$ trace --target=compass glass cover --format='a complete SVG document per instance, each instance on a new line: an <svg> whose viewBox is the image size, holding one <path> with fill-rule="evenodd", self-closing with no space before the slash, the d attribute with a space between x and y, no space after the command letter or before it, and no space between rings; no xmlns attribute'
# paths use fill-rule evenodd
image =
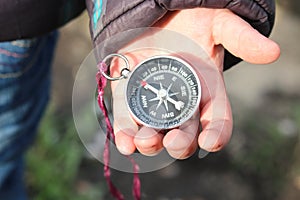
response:
<svg viewBox="0 0 300 200"><path fill-rule="evenodd" d="M126 88L126 100L129 110L133 117L137 122L139 124L158 129L168 129L178 127L192 117L193 114L197 111L201 96L201 91L200 82L194 70L188 63L183 60L173 56L156 56L145 60L139 64L137 66L131 73Z"/></svg>

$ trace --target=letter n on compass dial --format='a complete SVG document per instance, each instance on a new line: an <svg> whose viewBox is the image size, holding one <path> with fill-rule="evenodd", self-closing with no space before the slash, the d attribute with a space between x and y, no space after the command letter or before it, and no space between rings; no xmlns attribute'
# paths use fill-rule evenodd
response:
<svg viewBox="0 0 300 200"><path fill-rule="evenodd" d="M200 82L193 68L186 62L176 57L170 56L155 56L141 62L130 74L126 87L126 103L131 114L138 124L157 129L168 129L178 127L190 118L198 108L201 96L201 89Z"/></svg>

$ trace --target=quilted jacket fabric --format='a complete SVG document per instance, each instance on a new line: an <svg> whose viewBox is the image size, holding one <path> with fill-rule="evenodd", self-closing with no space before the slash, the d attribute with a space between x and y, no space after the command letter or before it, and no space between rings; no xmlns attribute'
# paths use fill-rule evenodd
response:
<svg viewBox="0 0 300 200"><path fill-rule="evenodd" d="M151 26L169 11L200 7L213 8L227 8L243 18L265 36L269 36L274 23L275 11L275 5L274 0L8 0L0 0L0 41L12 40L37 36L53 30L63 25L80 14L86 6L91 19L90 25L92 38L95 45L108 38L120 32L135 28ZM241 61L226 51L225 53L224 68L226 69ZM116 50L121 46L117 43L113 45Z"/></svg>
<svg viewBox="0 0 300 200"><path fill-rule="evenodd" d="M274 24L275 10L275 2L272 0L107 0L109 1L101 0L87 0L87 2L93 2L87 4L91 19L91 30L94 43L97 44L106 39L119 32L141 27L148 27L152 25L162 17L169 11L179 10L199 7L212 8L226 8L230 10L243 18L262 34L268 37ZM224 69L227 69L240 61L240 59L233 56L227 51L225 51ZM93 11L97 5L101 5L102 11L101 18L97 21L93 20L95 16ZM119 48L119 44L114 44L114 48Z"/></svg>
<svg viewBox="0 0 300 200"><path fill-rule="evenodd" d="M63 25L80 14L85 8L85 0L0 0L0 41L6 41L33 37L41 35L51 31Z"/></svg>

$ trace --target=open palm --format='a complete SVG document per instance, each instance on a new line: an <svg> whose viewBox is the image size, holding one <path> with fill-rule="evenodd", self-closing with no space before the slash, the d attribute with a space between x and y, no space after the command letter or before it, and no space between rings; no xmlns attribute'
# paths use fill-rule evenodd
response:
<svg viewBox="0 0 300 200"><path fill-rule="evenodd" d="M192 39L206 51L206 53L210 58L211 62L204 65L196 63L204 63L199 57L193 56L183 52L178 52L186 59L193 63L201 83L202 91L202 95L199 110L191 119L179 127L166 132L162 132L149 127L141 126L134 121L127 110L122 92L117 91L117 83L112 83L114 106L116 145L120 152L127 155L132 154L137 148L143 155L155 155L165 148L172 157L182 159L191 156L198 147L210 151L218 151L229 141L232 131L232 119L230 103L227 96L223 78L223 71L224 49L225 48L234 55L241 58L246 61L257 64L266 64L274 61L279 57L280 51L278 45L255 30L246 22L228 10L224 9L215 9L197 8L193 9L171 12L155 24L154 26L178 32ZM157 54L157 52L146 51L126 55L129 59L131 66L134 66L144 59ZM122 67L121 61L115 60L111 66L111 74L117 77ZM122 121L123 127L116 123Z"/></svg>

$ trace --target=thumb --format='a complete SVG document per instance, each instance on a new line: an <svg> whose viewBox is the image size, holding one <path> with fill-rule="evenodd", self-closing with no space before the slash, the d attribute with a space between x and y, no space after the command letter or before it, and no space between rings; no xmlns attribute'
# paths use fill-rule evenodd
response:
<svg viewBox="0 0 300 200"><path fill-rule="evenodd" d="M280 49L278 45L273 41L266 37L261 34L256 30L249 24L241 18L228 10L225 12L221 12L215 17L213 25L213 34L214 40L216 45L222 44L229 52L238 57L248 62L255 64L265 64L273 62L278 59L280 53Z"/></svg>

